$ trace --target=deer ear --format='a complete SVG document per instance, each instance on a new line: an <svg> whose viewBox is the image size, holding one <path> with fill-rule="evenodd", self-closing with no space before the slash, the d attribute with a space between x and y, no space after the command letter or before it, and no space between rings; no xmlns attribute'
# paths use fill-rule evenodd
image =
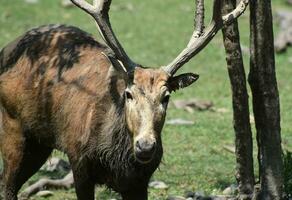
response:
<svg viewBox="0 0 292 200"><path fill-rule="evenodd" d="M175 91L181 88L184 88L190 85L196 81L199 77L199 75L191 73L184 73L186 74L177 75L179 76L170 77L168 81L169 88L170 92Z"/></svg>

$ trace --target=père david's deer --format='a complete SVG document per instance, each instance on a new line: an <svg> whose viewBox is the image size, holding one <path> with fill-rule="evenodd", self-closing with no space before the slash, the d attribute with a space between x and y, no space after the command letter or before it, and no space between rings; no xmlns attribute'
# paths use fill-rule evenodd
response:
<svg viewBox="0 0 292 200"><path fill-rule="evenodd" d="M17 194L22 185L35 173L46 160L54 148L67 154L73 171L77 196L79 200L94 200L94 184L104 184L121 194L124 200L146 200L148 181L160 163L163 152L161 138L161 132L165 118L167 106L171 92L189 86L198 79L198 75L191 73L174 76L177 70L181 67L205 47L223 25L231 22L242 14L247 6L248 0L242 0L233 12L225 16L221 16L221 0L214 0L213 15L210 25L204 29L204 7L201 0L197 11L196 18L198 30L194 32L187 47L170 64L156 69L144 67L132 61L127 55L117 39L111 27L108 13L110 8L111 0L94 0L93 5L81 0L70 0L76 5L91 15L97 23L99 30L107 45L103 45L96 41L88 34L75 27L60 25L43 26L29 31L2 49L0 56L0 110L1 118L0 145L4 166L3 176L4 190L4 199L9 200L17 200Z"/></svg>

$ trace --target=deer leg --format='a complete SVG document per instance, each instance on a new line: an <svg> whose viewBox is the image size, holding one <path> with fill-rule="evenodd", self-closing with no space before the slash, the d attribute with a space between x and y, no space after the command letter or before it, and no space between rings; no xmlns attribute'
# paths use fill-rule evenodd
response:
<svg viewBox="0 0 292 200"><path fill-rule="evenodd" d="M17 194L22 185L37 171L46 160L52 151L52 149L44 147L39 144L32 142L25 138L20 125L16 120L11 120L7 121L3 126L3 132L1 144L1 148L4 165L3 177L4 189L4 200L17 200Z"/></svg>
<svg viewBox="0 0 292 200"><path fill-rule="evenodd" d="M16 174L18 174L22 159L25 142L19 123L15 120L7 117L3 117L2 120L3 120L1 132L0 136L2 157L4 166L3 170L3 174L4 196L5 200L13 200L17 199L17 189L15 185L17 184L15 181Z"/></svg>
<svg viewBox="0 0 292 200"><path fill-rule="evenodd" d="M9 163L5 168L4 170L8 172L3 175L6 177L4 184L5 186L5 196L6 200L12 200L17 199L17 194L22 185L34 174L35 174L44 163L52 152L52 148L39 147L39 145L35 145L26 143L31 146L24 149L24 153L22 153L22 156L19 161L15 166L12 166L10 161L5 161L5 163Z"/></svg>
<svg viewBox="0 0 292 200"><path fill-rule="evenodd" d="M147 200L148 198L147 185L146 187L138 189L134 189L126 192L123 192L121 193L122 197L123 200L138 200L136 199L143 200Z"/></svg>
<svg viewBox="0 0 292 200"><path fill-rule="evenodd" d="M78 200L94 200L94 192L95 184L88 172L88 168L84 165L85 163L82 163L83 165L75 164L78 162L72 162L70 159L70 163L72 168L74 180L75 188Z"/></svg>

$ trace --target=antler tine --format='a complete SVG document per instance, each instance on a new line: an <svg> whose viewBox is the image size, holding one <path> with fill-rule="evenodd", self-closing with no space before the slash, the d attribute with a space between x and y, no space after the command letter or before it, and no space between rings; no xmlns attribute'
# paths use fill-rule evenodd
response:
<svg viewBox="0 0 292 200"><path fill-rule="evenodd" d="M171 63L166 66L162 67L170 76L174 75L180 67L181 67L202 50L213 38L220 29L225 25L231 23L241 15L245 10L250 0L242 0L233 11L226 15L222 17L221 10L222 0L214 0L213 9L213 15L212 20L208 27L202 32L199 30L195 30L187 46ZM204 18L204 5L198 1L197 7L198 11L195 13L203 13L196 16L195 20L196 22L196 28L202 28L204 24L200 21Z"/></svg>
<svg viewBox="0 0 292 200"><path fill-rule="evenodd" d="M92 16L95 20L97 24L100 33L107 44L113 52L117 58L122 64L126 71L129 72L133 71L136 66L136 65L128 56L119 42L117 38L114 33L110 23L109 16L108 11L109 13L111 2L111 0L95 0L93 1L93 5L90 4L84 0L71 0L74 4Z"/></svg>
<svg viewBox="0 0 292 200"><path fill-rule="evenodd" d="M198 38L203 32L204 30L204 17L205 19L204 12L204 0L196 0L196 6L194 22L194 27L196 31L195 33Z"/></svg>

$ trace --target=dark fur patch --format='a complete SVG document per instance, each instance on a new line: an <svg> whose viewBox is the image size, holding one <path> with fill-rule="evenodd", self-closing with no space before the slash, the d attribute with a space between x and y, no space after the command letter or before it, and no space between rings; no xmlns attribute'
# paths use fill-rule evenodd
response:
<svg viewBox="0 0 292 200"><path fill-rule="evenodd" d="M73 64L79 61L80 52L80 48L93 47L97 47L106 49L106 47L94 40L92 36L76 27L61 25L46 25L31 30L26 33L25 34L9 44L0 52L0 74L4 73L14 66L17 61L23 56L26 56L30 61L32 65L39 59L43 56L48 56L50 50L57 51L55 52L58 56L54 65L58 67L58 72L59 78L64 70L71 68ZM41 70L38 70L40 74L44 73L46 69L46 64L44 63L40 65ZM56 45L52 46L52 41L57 39Z"/></svg>
<svg viewBox="0 0 292 200"><path fill-rule="evenodd" d="M91 160L98 160L101 166L94 169L96 172L97 182L102 184L105 183L108 187L113 189L118 192L124 191L133 188L147 184L151 176L158 166L161 160L163 152L161 142L159 139L158 147L155 155L151 162L146 164L141 164L135 159L132 145L133 143L133 139L127 128L125 115L123 107L125 99L122 97L121 101L111 109L109 109L107 118L116 119L108 124L104 124L102 128L98 130L100 133L96 139L91 139L91 143L83 150L85 155ZM106 182L101 182L98 180L103 180ZM100 173L101 170L104 173ZM95 169L99 168L99 170Z"/></svg>

